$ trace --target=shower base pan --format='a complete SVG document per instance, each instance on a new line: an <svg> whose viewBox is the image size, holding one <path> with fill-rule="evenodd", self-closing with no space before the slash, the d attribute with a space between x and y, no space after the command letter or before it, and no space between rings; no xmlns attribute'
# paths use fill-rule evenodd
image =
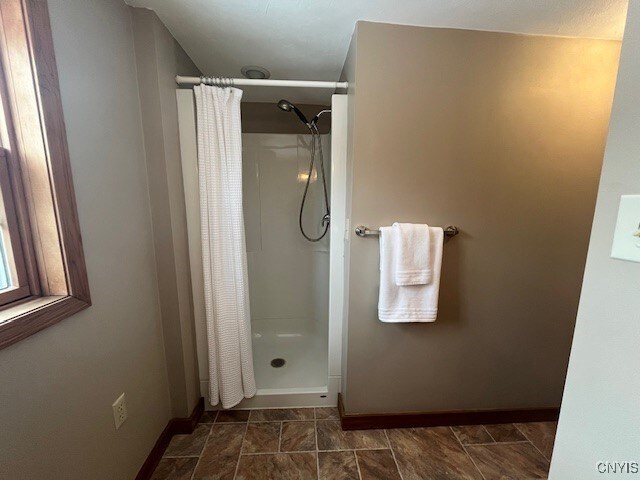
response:
<svg viewBox="0 0 640 480"><path fill-rule="evenodd" d="M258 320L252 322L253 352L255 375L258 390L254 397L242 401L236 408L244 409L251 408L270 408L328 406L336 406L340 381L340 377L328 377L327 333L314 330L312 321L301 319L277 320ZM201 381L201 390L204 397L208 398L208 381Z"/></svg>

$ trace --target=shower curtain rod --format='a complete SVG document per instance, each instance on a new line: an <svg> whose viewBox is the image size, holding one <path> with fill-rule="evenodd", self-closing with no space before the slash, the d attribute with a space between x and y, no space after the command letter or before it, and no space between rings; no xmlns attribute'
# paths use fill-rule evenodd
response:
<svg viewBox="0 0 640 480"><path fill-rule="evenodd" d="M282 87L321 88L334 89L347 89L348 82L313 81L293 80L250 79L242 78L236 78L230 79L226 77L195 77L176 75L176 83L182 85L198 85L202 83L213 84L218 80L223 84L227 84L231 83L234 86L259 86Z"/></svg>

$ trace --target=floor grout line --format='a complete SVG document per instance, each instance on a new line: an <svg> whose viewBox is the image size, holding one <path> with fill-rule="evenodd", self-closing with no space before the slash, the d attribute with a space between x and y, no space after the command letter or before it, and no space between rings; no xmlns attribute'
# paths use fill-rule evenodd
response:
<svg viewBox="0 0 640 480"><path fill-rule="evenodd" d="M469 453L464 445L462 445L462 447L468 457L476 469L480 474L482 478L482 479L486 480L486 478L483 473L478 466L473 458Z"/></svg>
<svg viewBox="0 0 640 480"><path fill-rule="evenodd" d="M200 454L196 455L164 455L160 458L198 458L202 455Z"/></svg>
<svg viewBox="0 0 640 480"><path fill-rule="evenodd" d="M497 443L495 439L488 429L483 424L483 427L488 434L491 439L495 442Z"/></svg>
<svg viewBox="0 0 640 480"><path fill-rule="evenodd" d="M241 456L251 456L272 455L276 455L283 454L287 455L292 454L313 453L317 453L313 450L301 450L303 451L281 452L258 452L246 453L242 453Z"/></svg>
<svg viewBox="0 0 640 480"><path fill-rule="evenodd" d="M476 463L473 458L469 453L466 447L456 433L452 426L449 427L449 428L465 453L476 469L480 474L482 478L482 479L486 480L485 476Z"/></svg>
<svg viewBox="0 0 640 480"><path fill-rule="evenodd" d="M498 442L484 443L472 443L462 444L465 446L485 446L508 445L530 443L530 441L526 440L519 440L517 441Z"/></svg>
<svg viewBox="0 0 640 480"><path fill-rule="evenodd" d="M455 431L453 427L454 426L449 426L450 429L456 439L459 443L460 445L464 447L464 445L457 433Z"/></svg>
<svg viewBox="0 0 640 480"><path fill-rule="evenodd" d="M362 480L362 476L359 464L357 452L355 450L353 451L356 463L357 470L358 474L360 480Z"/></svg>
<svg viewBox="0 0 640 480"><path fill-rule="evenodd" d="M316 410L314 407L314 424L315 444L316 466L317 475L317 479L320 480L320 474L319 453L318 436L317 425Z"/></svg>
<svg viewBox="0 0 640 480"><path fill-rule="evenodd" d="M209 429L209 433L205 441L202 449L198 457L198 459L192 473L189 480L193 480L194 477L201 460L204 452L209 441L213 428L213 424L212 423ZM217 415L216 413L216 417L217 419Z"/></svg>
<svg viewBox="0 0 640 480"><path fill-rule="evenodd" d="M488 434L491 439L495 441L495 440L488 430L485 425L480 425L484 431Z"/></svg>
<svg viewBox="0 0 640 480"><path fill-rule="evenodd" d="M514 424L515 428L527 439L528 443L530 443L536 451L538 451L550 464L551 460L551 459L546 456L530 439L523 430L518 427L518 425Z"/></svg>
<svg viewBox="0 0 640 480"><path fill-rule="evenodd" d="M294 451L280 452L276 451L266 452L245 452L241 453L242 456L261 455L274 455L280 453L288 454L305 453L330 453L356 451L379 451L392 450L389 448L381 448L366 448L344 449L322 450L304 450Z"/></svg>
<svg viewBox="0 0 640 480"><path fill-rule="evenodd" d="M240 460L242 456L242 451L244 442L248 429L249 422L247 422L240 446L240 450L239 452L235 470L234 472L233 479L234 480L236 479L239 468Z"/></svg>
<svg viewBox="0 0 640 480"><path fill-rule="evenodd" d="M388 450L391 448L383 447L363 447L361 448L355 448L341 449L321 450L318 451L322 452L332 452L351 451L358 451L373 450L377 451L384 450Z"/></svg>
<svg viewBox="0 0 640 480"><path fill-rule="evenodd" d="M278 451L279 453L282 452L281 447L282 439L283 423L285 422L280 422L280 427L278 443Z"/></svg>
<svg viewBox="0 0 640 480"><path fill-rule="evenodd" d="M403 480L403 476L398 464L393 447L390 441L388 434L387 429L384 429L385 436L387 440L387 442L389 446L389 450L390 450L399 475L401 480Z"/></svg>
<svg viewBox="0 0 640 480"><path fill-rule="evenodd" d="M295 419L291 419L283 418L285 419L273 420L254 420L247 422L219 422L222 423L276 423L285 421L288 422L307 422L316 420L313 418L299 419L300 418ZM326 421L321 419L320 419L319 421Z"/></svg>

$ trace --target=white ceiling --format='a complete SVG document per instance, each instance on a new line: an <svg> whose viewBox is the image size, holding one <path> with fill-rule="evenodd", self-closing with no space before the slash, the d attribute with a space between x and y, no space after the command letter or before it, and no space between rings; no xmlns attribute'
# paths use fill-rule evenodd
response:
<svg viewBox="0 0 640 480"><path fill-rule="evenodd" d="M338 80L356 21L365 20L403 24L550 35L612 39L622 38L628 0L125 0L131 5L153 9L205 75L239 76L242 65L259 65L269 69L275 79ZM244 98L251 101L273 101L286 96L292 101L314 103L328 102L329 94L306 89L286 89L245 88Z"/></svg>

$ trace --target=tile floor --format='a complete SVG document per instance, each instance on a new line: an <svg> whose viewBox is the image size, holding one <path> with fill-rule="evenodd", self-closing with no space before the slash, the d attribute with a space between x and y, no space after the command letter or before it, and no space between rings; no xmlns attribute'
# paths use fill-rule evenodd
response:
<svg viewBox="0 0 640 480"><path fill-rule="evenodd" d="M547 477L556 428L555 422L379 430L341 431L336 408L300 408L268 410L205 412L198 426L191 435L178 435L173 438L153 476L152 480L283 480L296 479L345 480L395 480L454 479L484 480L505 479L542 479Z"/></svg>

